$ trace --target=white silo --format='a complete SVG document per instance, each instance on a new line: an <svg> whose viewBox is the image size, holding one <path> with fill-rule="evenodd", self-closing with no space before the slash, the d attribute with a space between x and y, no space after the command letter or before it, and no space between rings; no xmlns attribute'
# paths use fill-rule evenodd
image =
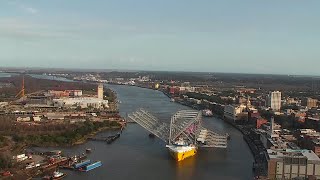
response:
<svg viewBox="0 0 320 180"><path fill-rule="evenodd" d="M98 99L104 100L103 99L103 84L99 84L98 87Z"/></svg>

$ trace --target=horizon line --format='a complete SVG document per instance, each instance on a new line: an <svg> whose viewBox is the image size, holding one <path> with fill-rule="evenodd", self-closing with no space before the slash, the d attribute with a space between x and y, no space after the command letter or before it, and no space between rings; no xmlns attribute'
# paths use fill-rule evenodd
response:
<svg viewBox="0 0 320 180"><path fill-rule="evenodd" d="M67 70L71 71L75 71L80 70L83 72L91 72L95 71L102 72L161 72L180 73L204 73L211 74L209 73L224 74L234 74L253 75L265 75L284 76L294 76L313 77L320 77L320 75L304 74L291 74L271 73L250 73L236 72L232 72L210 71L212 72L206 71L193 71L173 70L145 70L141 69L137 70L133 69L110 68L111 69L87 68L72 68L52 67L54 68L46 67L31 67L33 66L25 67L16 67L8 66L6 67L0 67L0 72L6 69L26 70L63 70L67 71Z"/></svg>

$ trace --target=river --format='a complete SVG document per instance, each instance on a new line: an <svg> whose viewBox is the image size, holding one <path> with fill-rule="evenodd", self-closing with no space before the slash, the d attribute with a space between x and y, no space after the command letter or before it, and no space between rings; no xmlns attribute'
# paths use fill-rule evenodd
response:
<svg viewBox="0 0 320 180"><path fill-rule="evenodd" d="M123 132L120 138L110 145L102 142L97 142L89 141L84 144L66 148L59 148L67 155L73 155L83 153L87 147L93 150L89 157L93 161L102 160L103 166L87 173L83 173L70 171L64 171L69 175L64 179L75 179L79 180L92 179L110 179L114 180L133 179L151 179L168 180L175 179L179 180L226 179L234 180L239 179L243 180L252 179L253 175L252 170L252 166L253 158L249 149L242 137L241 133L233 127L222 120L215 118L203 118L203 123L206 128L213 130L217 130L224 133L229 133L231 139L226 150L222 149L209 149L199 150L196 156L191 157L181 162L175 162L169 155L165 147L165 143L158 139L150 139L148 136L149 133L137 124L129 124ZM169 121L170 116L174 114L176 111L189 108L176 103L171 102L162 92L130 86L110 85L106 85L118 93L118 99L122 102L119 106L121 115L125 117L129 113L141 107L148 110L165 121ZM109 131L98 133L98 136L104 137L116 133ZM4 73L0 73L0 77L10 77L10 74ZM40 78L50 79L53 77L44 77L41 75L33 77ZM39 148L42 150L53 150L58 148ZM55 78L55 80L65 80L63 79Z"/></svg>
<svg viewBox="0 0 320 180"><path fill-rule="evenodd" d="M149 139L148 132L137 124L129 124L123 132L120 138L110 145L102 142L95 142L89 141L84 144L68 148L60 148L66 155L73 155L82 153L87 147L93 150L89 157L92 161L102 160L103 166L87 173L83 173L70 171L64 171L69 174L65 179L75 179L79 180L90 179L110 179L114 180L133 179L171 180L176 179L178 180L227 179L233 180L238 179L248 180L253 178L252 167L253 158L247 145L244 141L240 132L221 120L216 118L204 118L203 123L208 129L217 130L231 135L231 139L226 150L222 149L207 149L199 150L197 155L180 162L175 162L169 155L165 147L165 143L158 139ZM124 116L133 111L142 107L146 109L165 120L169 120L169 117L176 111L189 108L179 104L171 102L164 94L158 91L129 86L111 85L106 86L117 92L118 98L122 103L119 105L120 113ZM100 133L96 136L107 136L115 133L110 131ZM57 148L45 148L45 150L52 150Z"/></svg>
<svg viewBox="0 0 320 180"><path fill-rule="evenodd" d="M10 77L18 74L12 73L8 73L0 72L0 78L5 77Z"/></svg>
<svg viewBox="0 0 320 180"><path fill-rule="evenodd" d="M61 81L68 82L72 82L73 80L68 79L64 77L52 76L40 74L25 74L28 75L34 78L43 79L52 80ZM7 77L15 76L20 75L22 74L12 73L8 73L0 72L0 78Z"/></svg>

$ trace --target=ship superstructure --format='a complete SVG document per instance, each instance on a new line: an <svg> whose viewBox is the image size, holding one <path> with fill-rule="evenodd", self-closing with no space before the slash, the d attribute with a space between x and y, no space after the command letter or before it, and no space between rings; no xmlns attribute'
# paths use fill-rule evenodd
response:
<svg viewBox="0 0 320 180"><path fill-rule="evenodd" d="M219 148L227 148L227 135L219 134L202 127L202 114L200 111L190 110L184 110L176 112L171 118L170 123L168 123L161 121L150 113L143 109L139 109L138 111L131 113L128 117L132 120L136 122L150 132L167 143L168 143L167 147L172 157L178 161L181 161L185 159L196 154L198 148L204 147Z"/></svg>

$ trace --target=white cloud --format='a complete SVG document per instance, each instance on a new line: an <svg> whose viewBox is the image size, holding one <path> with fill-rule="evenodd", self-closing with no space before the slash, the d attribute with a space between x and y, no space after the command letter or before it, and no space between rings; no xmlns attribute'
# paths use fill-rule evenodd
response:
<svg viewBox="0 0 320 180"><path fill-rule="evenodd" d="M38 13L38 9L35 8L24 4L20 2L14 1L9 1L8 4L11 5L12 5L22 10L27 13L32 14L36 14Z"/></svg>
<svg viewBox="0 0 320 180"><path fill-rule="evenodd" d="M64 29L59 29L59 27L51 26L24 20L15 18L0 18L0 37L15 38L56 38L75 37L76 34L68 31Z"/></svg>
<svg viewBox="0 0 320 180"><path fill-rule="evenodd" d="M38 10L34 8L30 7L21 6L21 9L22 7L25 11L29 13L34 14L38 13Z"/></svg>

